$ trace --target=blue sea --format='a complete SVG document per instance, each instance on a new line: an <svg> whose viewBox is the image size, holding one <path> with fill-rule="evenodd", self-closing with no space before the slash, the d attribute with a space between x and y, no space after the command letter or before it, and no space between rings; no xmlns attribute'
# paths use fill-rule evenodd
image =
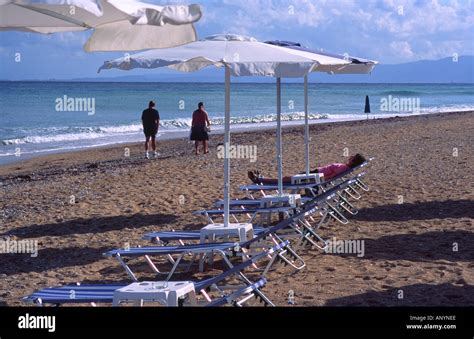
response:
<svg viewBox="0 0 474 339"><path fill-rule="evenodd" d="M203 101L214 125L213 130L218 132L223 123L224 99L224 85L217 83L136 83L26 82L0 82L0 165L39 155L142 140L141 113L150 99L156 101L161 117L160 139L188 136L192 112L196 109L198 101ZM370 97L371 109L370 119L398 115L423 114L442 112L474 110L474 85L470 84L324 84L314 83L309 85L310 117L313 122L366 119L364 112L366 94ZM275 85L271 83L256 84L232 83L231 108L233 130L252 129L266 126L270 127L275 125ZM304 120L303 85L294 83L284 83L282 87L282 106L284 124L299 124ZM398 100L413 100L419 104L414 110L401 110L396 104ZM389 110L382 104L389 101Z"/></svg>

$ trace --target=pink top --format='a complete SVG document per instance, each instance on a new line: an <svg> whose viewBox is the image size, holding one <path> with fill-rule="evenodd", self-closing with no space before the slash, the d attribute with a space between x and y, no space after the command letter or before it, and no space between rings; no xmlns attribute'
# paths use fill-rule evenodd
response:
<svg viewBox="0 0 474 339"><path fill-rule="evenodd" d="M332 178L350 169L350 167L344 164L340 163L335 163L321 167L318 167L318 173L322 173L324 176L324 180L327 180Z"/></svg>

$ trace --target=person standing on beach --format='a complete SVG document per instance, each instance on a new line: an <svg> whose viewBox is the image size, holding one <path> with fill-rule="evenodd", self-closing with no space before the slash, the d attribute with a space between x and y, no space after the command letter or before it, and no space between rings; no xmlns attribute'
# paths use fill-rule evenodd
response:
<svg viewBox="0 0 474 339"><path fill-rule="evenodd" d="M198 155L199 153L199 142L202 141L203 145L203 150L204 154L209 153L208 147L208 143L209 137L208 133L210 130L210 123L208 115L204 108L204 104L201 102L199 102L197 110L193 112L192 120L191 133L190 139L195 142L195 154Z"/></svg>
<svg viewBox="0 0 474 339"><path fill-rule="evenodd" d="M160 117L159 113L155 108L154 110L155 105L155 101L150 101L149 104L148 109L145 109L142 114L142 121L145 137L145 158L149 160L149 143L151 138L151 146L154 153L154 157L156 158L160 155L156 150L156 136L158 132L159 127Z"/></svg>

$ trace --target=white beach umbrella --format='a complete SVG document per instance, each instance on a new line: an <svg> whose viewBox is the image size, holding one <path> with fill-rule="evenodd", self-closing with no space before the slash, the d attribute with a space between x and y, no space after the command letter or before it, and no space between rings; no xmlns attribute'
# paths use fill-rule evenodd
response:
<svg viewBox="0 0 474 339"><path fill-rule="evenodd" d="M127 51L171 47L195 41L197 37L193 24L202 17L200 5L185 5L159 6L133 0L0 0L0 30L13 30L46 34L93 29L95 30L83 48L87 51Z"/></svg>
<svg viewBox="0 0 474 339"><path fill-rule="evenodd" d="M303 54L306 57L317 61L322 56L336 58L341 60L349 61L346 64L339 66L321 64L311 70L314 72L323 72L331 74L370 74L378 62L377 61L350 56L346 54L343 55L319 51L303 47L298 43L277 40L275 41L267 41L266 43L273 45L287 48L289 50L296 51ZM305 170L306 174L310 175L309 144L310 146L309 129L309 116L308 83L308 79L306 75L304 78L304 101L305 123Z"/></svg>
<svg viewBox="0 0 474 339"><path fill-rule="evenodd" d="M289 51L285 48L262 43L252 38L235 35L215 35L200 41L168 49L152 50L106 62L99 70L115 68L125 70L129 70L137 68L155 68L166 67L183 72L194 72L209 66L225 67L225 116L224 139L224 225L229 225L229 188L230 166L228 154L230 143L230 76L269 76L277 78L277 114L278 136L277 140L279 176L281 185L281 121L280 117L281 105L280 85L282 77L303 77L320 64L316 61L305 57L296 51ZM347 63L349 62L329 57L323 57L320 62L326 65L333 63Z"/></svg>

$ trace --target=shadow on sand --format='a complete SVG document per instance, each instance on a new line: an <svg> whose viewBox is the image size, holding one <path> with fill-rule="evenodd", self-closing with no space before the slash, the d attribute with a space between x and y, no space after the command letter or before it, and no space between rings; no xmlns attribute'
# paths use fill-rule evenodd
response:
<svg viewBox="0 0 474 339"><path fill-rule="evenodd" d="M169 214L153 214L149 215L137 214L126 216L117 216L97 217L86 219L80 218L56 223L42 224L34 224L13 229L0 235L1 236L16 236L22 238L34 238L46 236L62 236L74 234L99 233L104 233L110 231L120 230L126 228L139 228L152 225L163 226L176 221L178 216Z"/></svg>
<svg viewBox="0 0 474 339"><path fill-rule="evenodd" d="M474 219L474 200L448 200L444 201L433 201L412 203L394 204L382 205L368 208L360 209L358 214L352 218L356 220L375 222L382 221L392 221L399 222L417 220L439 219L454 218L469 218Z"/></svg>
<svg viewBox="0 0 474 339"><path fill-rule="evenodd" d="M326 302L325 306L470 306L474 304L474 286L470 285L455 285L446 283L437 285L423 284L417 284L388 289L384 291L372 291L365 293L332 299ZM399 298L401 295L403 298Z"/></svg>
<svg viewBox="0 0 474 339"><path fill-rule="evenodd" d="M437 231L418 234L400 234L383 236L375 239L364 239L364 256L360 259L377 260L406 260L416 262L427 262L437 260L445 260L454 262L463 261L474 261L474 233L466 231L449 231L441 232ZM334 256L339 254L330 254ZM342 253L341 256L346 256Z"/></svg>
<svg viewBox="0 0 474 339"><path fill-rule="evenodd" d="M49 270L67 267L78 267L96 262L104 258L102 254L111 248L109 247L94 248L88 247L67 247L65 248L47 248L39 250L37 257L33 257L29 254L2 254L0 261L0 273L9 275L21 273L38 272L44 272Z"/></svg>

